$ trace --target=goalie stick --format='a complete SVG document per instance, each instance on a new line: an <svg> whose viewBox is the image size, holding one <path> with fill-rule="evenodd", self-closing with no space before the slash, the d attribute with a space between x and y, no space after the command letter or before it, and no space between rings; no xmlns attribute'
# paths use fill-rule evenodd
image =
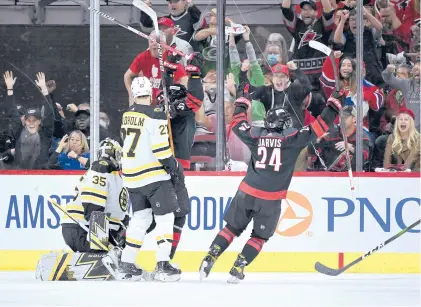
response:
<svg viewBox="0 0 421 307"><path fill-rule="evenodd" d="M340 92L339 74L336 66L336 62L333 54L333 50L321 43L312 39L309 43L310 47L319 51L327 55L330 59L332 63L335 81L335 87L336 91ZM353 182L353 177L351 163L348 146L348 140L345 134L345 126L343 114L342 109L340 112L340 125L341 131L345 146L345 150L346 160L348 171L348 176L349 178L351 191L354 191L355 189Z"/></svg>
<svg viewBox="0 0 421 307"><path fill-rule="evenodd" d="M170 144L171 149L173 154L175 155L172 133L170 117L169 112L169 105L167 91L165 76L165 71L163 59L163 55L161 45L161 32L159 29L157 16L156 12L141 0L133 0L133 5L145 13L150 17L153 22L156 35L156 42L158 45L158 52L161 75L162 88L164 96L164 100L168 124L168 129Z"/></svg>
<svg viewBox="0 0 421 307"><path fill-rule="evenodd" d="M153 42L156 40L150 37L149 36L149 35L139 31L130 26L127 25L123 23L111 16L93 8L89 6L84 3L77 0L70 0L73 2L94 13L130 31L144 38ZM185 58L188 58L188 55L177 49L167 45L165 42L162 46L166 49Z"/></svg>
<svg viewBox="0 0 421 307"><path fill-rule="evenodd" d="M315 265L315 270L319 272L320 273L331 276L336 276L344 272L353 266L357 264L372 254L376 252L399 237L401 236L408 231L418 225L419 225L421 220L419 220L414 223L406 228L402 230L398 233L384 242L374 248L363 255L342 268L338 269L329 268L318 261Z"/></svg>
<svg viewBox="0 0 421 307"><path fill-rule="evenodd" d="M54 206L69 217L72 220L77 224L84 230L88 233L89 233L89 229L71 216L67 211L62 208L60 204L57 203L54 199L50 198L47 200ZM110 243L108 247L107 247L104 245L99 241L98 240L97 244L101 245L101 248L105 249L103 250L108 250L110 251L114 249L115 248L117 248L121 250L121 248ZM121 226L125 227L124 224L121 223ZM117 242L115 238L112 239Z"/></svg>

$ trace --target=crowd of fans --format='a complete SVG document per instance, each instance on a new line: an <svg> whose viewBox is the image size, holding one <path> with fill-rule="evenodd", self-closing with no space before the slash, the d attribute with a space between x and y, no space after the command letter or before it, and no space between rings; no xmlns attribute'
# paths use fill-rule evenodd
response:
<svg viewBox="0 0 421 307"><path fill-rule="evenodd" d="M257 48L248 26L226 17L226 74L224 98L225 137L227 145L226 160L230 170L245 170L250 157L249 149L229 130L238 90L249 83L253 100L249 115L250 124L262 125L265 114L272 107L282 105L291 113L294 128L301 128L311 123L321 112L327 99L335 89L335 65L337 70L341 90L347 95L343 118L353 170L356 170L356 105L362 104L364 129L362 157L365 171L383 170L420 171L420 0L364 0L363 59L363 101L356 101L356 41L356 0L306 0L294 5L290 0L283 0L279 8L280 24L292 37L285 37L279 33L270 33L263 49ZM10 70L3 75L6 92L6 100L1 102L0 169L53 169L76 170L89 167L90 113L88 104L62 106L54 100L55 81L46 81L44 73L39 73L35 81L44 97L42 105L36 107L23 105L14 99L13 90L15 82L19 82ZM216 48L217 21L215 8L202 13L190 0L167 0L169 14L159 19L159 26L168 44L186 53L201 52L206 61L201 73L204 93L203 104L196 113L196 133L192 153L192 169L214 169L216 132L216 59L209 50ZM303 150L296 164L296 171L346 171L345 146L338 118L334 129ZM154 61L134 56L134 60L122 78L129 94L128 105L132 103L130 92L131 79L144 72L138 70L140 61ZM308 46L310 40L316 40L334 49L335 64L321 52ZM110 122L106 113L101 111L100 140L110 136L118 140L120 136L114 136L108 131ZM153 27L152 19L142 12L140 21L143 31ZM149 77L159 83L158 64ZM64 108L73 116L65 117ZM175 82L186 83L174 76ZM153 8L151 1L144 1Z"/></svg>

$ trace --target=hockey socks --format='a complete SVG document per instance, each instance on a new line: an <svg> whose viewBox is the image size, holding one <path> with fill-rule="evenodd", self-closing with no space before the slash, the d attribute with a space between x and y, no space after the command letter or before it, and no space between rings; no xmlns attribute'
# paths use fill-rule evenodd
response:
<svg viewBox="0 0 421 307"><path fill-rule="evenodd" d="M173 259L179 243L182 231L184 225L186 220L186 216L182 217L177 217L174 219L173 232L173 238L170 256L170 259Z"/></svg>
<svg viewBox="0 0 421 307"><path fill-rule="evenodd" d="M217 256L221 255L229 246L232 242L236 236L232 231L225 226L217 235L213 241L211 246L215 246L216 245L220 248Z"/></svg>
<svg viewBox="0 0 421 307"><path fill-rule="evenodd" d="M243 248L241 255L243 255L247 263L247 265L251 263L257 256L260 252L265 242L263 239L255 237L251 237L247 242Z"/></svg>

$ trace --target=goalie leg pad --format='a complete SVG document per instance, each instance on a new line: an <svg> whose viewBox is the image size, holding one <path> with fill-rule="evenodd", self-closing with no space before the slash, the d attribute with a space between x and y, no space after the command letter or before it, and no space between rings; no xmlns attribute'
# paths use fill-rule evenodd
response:
<svg viewBox="0 0 421 307"><path fill-rule="evenodd" d="M156 229L155 229L158 248L156 255L157 262L164 261L170 261L170 256L173 238L174 215L175 214L171 213L163 215L155 215L156 225Z"/></svg>
<svg viewBox="0 0 421 307"><path fill-rule="evenodd" d="M106 256L106 253L68 253L52 252L42 256L38 262L36 270L36 279L44 281L97 281L112 280L113 278L101 261L104 256Z"/></svg>
<svg viewBox="0 0 421 307"><path fill-rule="evenodd" d="M104 251L108 251L109 241L109 219L106 213L98 211L93 211L90 217L89 234L89 238L90 246L91 250Z"/></svg>
<svg viewBox="0 0 421 307"><path fill-rule="evenodd" d="M90 245L87 239L88 235L86 231L82 229L79 225L75 224L62 224L62 235L65 242L74 252L89 252L90 250Z"/></svg>
<svg viewBox="0 0 421 307"><path fill-rule="evenodd" d="M141 247L142 247L144 238L148 229L152 223L153 218L152 213L152 209L148 208L143 210L134 212L134 213L126 232L126 246L122 253L121 260L122 262L135 263L136 256Z"/></svg>

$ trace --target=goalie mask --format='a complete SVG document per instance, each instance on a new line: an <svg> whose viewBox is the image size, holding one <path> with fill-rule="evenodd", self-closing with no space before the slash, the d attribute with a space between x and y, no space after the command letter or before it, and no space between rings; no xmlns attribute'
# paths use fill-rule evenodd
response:
<svg viewBox="0 0 421 307"><path fill-rule="evenodd" d="M146 77L137 77L133 79L131 87L132 95L134 98L148 96L152 96L152 86L150 80Z"/></svg>
<svg viewBox="0 0 421 307"><path fill-rule="evenodd" d="M292 119L290 115L286 109L282 107L276 107L267 111L266 116L264 122L265 128L269 131L275 131L280 132L289 128L292 127Z"/></svg>
<svg viewBox="0 0 421 307"><path fill-rule="evenodd" d="M97 153L97 158L98 160L103 159L105 159L111 162L113 166L117 169L121 169L121 163L122 149L120 145L117 141L113 140L110 138L106 138L106 139L100 142L99 147Z"/></svg>

